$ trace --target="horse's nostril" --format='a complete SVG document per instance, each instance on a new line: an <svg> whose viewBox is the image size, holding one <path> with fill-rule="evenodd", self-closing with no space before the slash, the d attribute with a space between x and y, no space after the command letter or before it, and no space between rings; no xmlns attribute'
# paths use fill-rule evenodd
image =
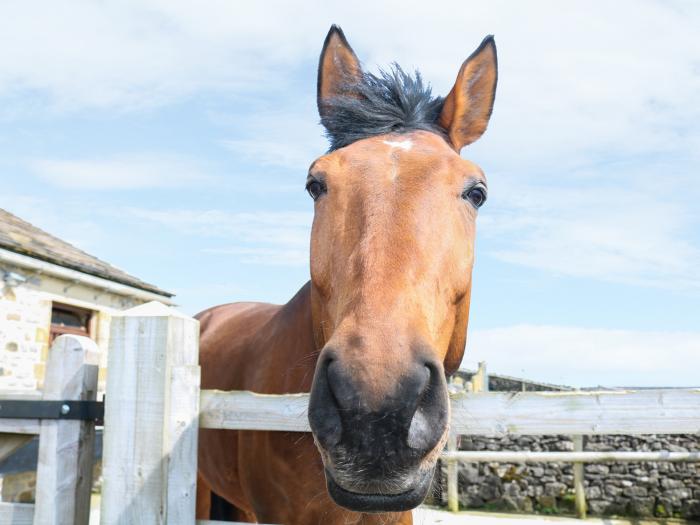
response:
<svg viewBox="0 0 700 525"><path fill-rule="evenodd" d="M433 431L428 420L425 415L422 409L418 408L412 419L408 432L407 441L408 446L417 450L424 450L429 449L432 439Z"/></svg>
<svg viewBox="0 0 700 525"><path fill-rule="evenodd" d="M429 365L424 365L421 371L423 374L423 383L422 387L420 391L420 395L423 396L425 392L430 386L430 382L433 371Z"/></svg>
<svg viewBox="0 0 700 525"><path fill-rule="evenodd" d="M318 442L325 448L331 448L338 444L342 435L342 424L339 412L338 402L330 386L328 374L330 365L334 362L333 357L328 357L319 363L314 379L309 404L308 416L311 428Z"/></svg>
<svg viewBox="0 0 700 525"><path fill-rule="evenodd" d="M435 366L432 362L426 362L420 372L423 376L420 381L416 409L411 419L406 439L407 446L417 451L427 452L434 448L440 440L447 425L448 410L447 401L447 392L444 377L439 366Z"/></svg>
<svg viewBox="0 0 700 525"><path fill-rule="evenodd" d="M335 363L330 363L326 369L328 385L331 396L339 409L344 410L350 410L356 405L357 399L357 393L353 385L349 379L342 374L339 364Z"/></svg>

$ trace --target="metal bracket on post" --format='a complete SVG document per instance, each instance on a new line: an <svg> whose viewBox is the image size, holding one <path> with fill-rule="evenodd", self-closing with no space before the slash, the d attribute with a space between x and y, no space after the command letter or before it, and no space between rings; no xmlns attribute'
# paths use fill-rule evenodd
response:
<svg viewBox="0 0 700 525"><path fill-rule="evenodd" d="M97 424L102 424L104 413L104 403L99 401L63 400L10 400L2 399L0 403L0 419L56 419L93 421Z"/></svg>

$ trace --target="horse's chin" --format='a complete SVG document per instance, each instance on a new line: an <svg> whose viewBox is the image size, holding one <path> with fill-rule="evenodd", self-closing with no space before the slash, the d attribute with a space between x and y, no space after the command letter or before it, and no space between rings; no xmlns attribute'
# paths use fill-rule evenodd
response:
<svg viewBox="0 0 700 525"><path fill-rule="evenodd" d="M409 489L400 493L392 494L377 492L357 492L344 488L337 483L329 470L325 468L325 473L328 492L336 504L352 511L369 513L390 512L399 512L411 510L421 504L425 498L431 485L435 468L435 464L431 468L419 471L416 477L417 479Z"/></svg>

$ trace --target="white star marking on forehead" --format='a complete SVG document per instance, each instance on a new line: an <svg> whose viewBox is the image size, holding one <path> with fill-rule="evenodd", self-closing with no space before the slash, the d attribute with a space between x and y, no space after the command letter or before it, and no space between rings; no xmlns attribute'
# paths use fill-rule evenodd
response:
<svg viewBox="0 0 700 525"><path fill-rule="evenodd" d="M404 141L382 141L386 144L393 148L397 148L402 149L406 151L410 150L412 146L412 144L411 140L406 140Z"/></svg>

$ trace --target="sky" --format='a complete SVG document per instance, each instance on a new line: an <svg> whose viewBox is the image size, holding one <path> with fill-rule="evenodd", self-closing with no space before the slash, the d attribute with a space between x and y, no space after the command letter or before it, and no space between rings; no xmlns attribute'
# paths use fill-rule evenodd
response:
<svg viewBox="0 0 700 525"><path fill-rule="evenodd" d="M461 64L487 34L495 34L499 58L499 84L490 127L480 140L462 151L462 156L479 164L489 179L489 201L479 213L472 304L465 368L485 359L491 372L568 385L700 386L700 47L700 3L688 1L490 2L259 2L143 0L131 2L12 2L0 6L0 206L122 269L174 293L181 310L191 314L212 305L244 299L285 303L308 278L308 242L314 206L304 189L307 167L328 148L315 106L316 66L323 40L332 22L340 25L368 71L396 62L408 70L419 69L438 95L449 92Z"/></svg>

